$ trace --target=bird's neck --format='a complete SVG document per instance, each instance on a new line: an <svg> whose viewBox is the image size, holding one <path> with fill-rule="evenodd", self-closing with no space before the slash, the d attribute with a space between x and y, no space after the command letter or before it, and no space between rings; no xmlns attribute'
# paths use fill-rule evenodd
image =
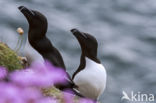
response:
<svg viewBox="0 0 156 103"><path fill-rule="evenodd" d="M49 61L55 66L60 67L64 69L65 69L65 67L62 56L61 55L58 50L54 47L50 41L45 35L46 34L41 34L40 32L36 31L30 31L28 35L28 39L31 46L41 54L43 58Z"/></svg>
<svg viewBox="0 0 156 103"><path fill-rule="evenodd" d="M72 77L73 80L75 76L75 75L82 70L85 69L85 68L88 64L89 66L90 64L91 63L87 64L88 63L87 59L91 60L89 61L94 61L95 63L99 63L100 65L100 61L96 58L98 57L89 57L87 56L82 52L80 60L80 64L77 70L76 69L76 73L75 71Z"/></svg>
<svg viewBox="0 0 156 103"><path fill-rule="evenodd" d="M82 51L81 58L80 62L81 60L80 65L83 64L87 65L86 64L86 58L87 58L97 63L100 63L100 60L96 57L98 56L90 56L92 55L86 56Z"/></svg>
<svg viewBox="0 0 156 103"><path fill-rule="evenodd" d="M33 28L34 29L30 28L29 27L29 31L28 36L29 40L33 41L34 40L39 40L45 37L46 35L46 31L42 30L40 30Z"/></svg>

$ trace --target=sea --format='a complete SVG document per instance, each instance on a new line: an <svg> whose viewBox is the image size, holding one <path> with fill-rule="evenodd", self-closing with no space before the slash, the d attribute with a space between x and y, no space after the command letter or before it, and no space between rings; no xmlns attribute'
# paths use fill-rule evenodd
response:
<svg viewBox="0 0 156 103"><path fill-rule="evenodd" d="M154 95L155 101L147 103L156 103L156 0L0 0L0 41L7 43L12 49L15 49L19 36L16 30L18 27L22 27L24 30L24 38L23 45L20 50L22 52L26 41L28 30L28 25L27 21L20 11L18 10L18 6L22 5L27 7L41 12L47 17L48 21L48 29L47 36L51 41L56 48L60 51L63 57L68 72L72 75L79 65L81 52L80 46L78 42L75 38L70 31L72 28L76 28L84 32L86 32L92 35L97 39L98 43L98 57L102 63L105 67L107 72L107 86L103 94L98 100L102 103L145 103L148 101L141 101L123 100L122 98L125 92L131 99L131 93L133 92L138 96L142 94L146 94L149 96L150 94Z"/></svg>

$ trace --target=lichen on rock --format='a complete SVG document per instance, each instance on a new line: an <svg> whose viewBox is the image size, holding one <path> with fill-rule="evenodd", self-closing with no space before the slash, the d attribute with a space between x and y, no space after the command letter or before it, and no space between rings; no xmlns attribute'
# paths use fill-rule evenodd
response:
<svg viewBox="0 0 156 103"><path fill-rule="evenodd" d="M67 103L66 99L65 101L66 97L65 96L71 97L70 98L71 101L72 99L72 103L81 103L79 101L80 97L77 96L66 92L61 91L54 87L49 88L43 89L42 88L43 95L46 96L51 97L57 100L57 103Z"/></svg>
<svg viewBox="0 0 156 103"><path fill-rule="evenodd" d="M1 42L0 43L0 66L6 67L8 70L8 71L12 71L18 69L22 69L23 67L19 58L18 55L5 44Z"/></svg>

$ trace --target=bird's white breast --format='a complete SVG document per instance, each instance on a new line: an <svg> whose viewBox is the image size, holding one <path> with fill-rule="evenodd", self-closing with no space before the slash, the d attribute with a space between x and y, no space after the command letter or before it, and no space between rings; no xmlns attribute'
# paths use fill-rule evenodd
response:
<svg viewBox="0 0 156 103"><path fill-rule="evenodd" d="M96 99L94 100L98 99L99 96L103 93L106 86L106 71L103 65L101 64L99 64L95 62L88 58L84 58L86 59L86 67L81 71L77 74L76 75L73 81L74 81L74 83L78 86L78 90L79 90L81 94L89 98Z"/></svg>

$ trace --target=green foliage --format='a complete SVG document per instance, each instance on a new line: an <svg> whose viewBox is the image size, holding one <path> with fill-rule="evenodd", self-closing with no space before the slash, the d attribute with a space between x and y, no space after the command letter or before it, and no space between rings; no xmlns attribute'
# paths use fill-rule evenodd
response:
<svg viewBox="0 0 156 103"><path fill-rule="evenodd" d="M12 71L18 69L22 69L23 67L19 58L16 53L12 50L5 44L0 42L0 66L2 66L8 68L8 71Z"/></svg>

